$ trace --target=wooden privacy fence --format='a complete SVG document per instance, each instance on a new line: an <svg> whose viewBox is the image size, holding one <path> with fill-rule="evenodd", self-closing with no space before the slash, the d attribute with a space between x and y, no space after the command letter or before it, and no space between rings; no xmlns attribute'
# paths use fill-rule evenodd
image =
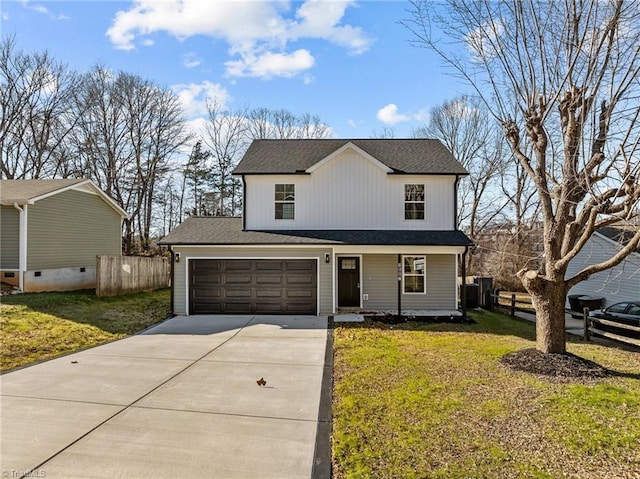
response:
<svg viewBox="0 0 640 479"><path fill-rule="evenodd" d="M169 286L171 269L170 260L164 257L147 257L127 256L101 255L97 257L96 276L96 296L115 296L135 292L152 290Z"/></svg>

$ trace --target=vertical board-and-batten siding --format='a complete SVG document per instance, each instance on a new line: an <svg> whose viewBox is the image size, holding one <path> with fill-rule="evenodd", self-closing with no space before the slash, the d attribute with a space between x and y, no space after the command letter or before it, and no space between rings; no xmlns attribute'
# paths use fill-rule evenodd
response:
<svg viewBox="0 0 640 479"><path fill-rule="evenodd" d="M12 206L1 206L0 213L0 269L4 270L11 269L19 269L19 256L20 218L19 211Z"/></svg>
<svg viewBox="0 0 640 479"><path fill-rule="evenodd" d="M438 255L426 255L426 294L402 294L402 309L427 310L441 309L456 310L456 255L436 254ZM369 299L363 302L363 309L368 310L385 310L397 308L397 255L372 254L363 256L362 265L363 288L361 293L368 294Z"/></svg>
<svg viewBox="0 0 640 479"><path fill-rule="evenodd" d="M98 195L74 190L69 190L43 199L28 207L27 242L27 270L49 269L91 265L95 267L97 254L116 255L121 254L121 219L119 214Z"/></svg>
<svg viewBox="0 0 640 479"><path fill-rule="evenodd" d="M317 259L319 274L318 282L319 314L331 314L333 306L333 299L332 290L333 286L332 275L332 265L324 262L325 253L331 253L331 249L317 248L290 248L286 250L274 248L227 248L205 247L174 246L173 249L176 253L180 253L180 261L174 264L174 285L173 289L174 299L174 314L187 314L188 299L186 293L188 282L188 263L187 258L198 258L203 259L212 258L251 258L258 259L281 258L302 258Z"/></svg>
<svg viewBox="0 0 640 479"><path fill-rule="evenodd" d="M308 175L246 175L246 229L385 229L408 230L455 230L454 196L455 175L399 175L389 174L371 161L352 150L347 150ZM274 220L274 187L275 183L290 183L295 185L295 220ZM404 220L404 184L425 184L425 220Z"/></svg>
<svg viewBox="0 0 640 479"><path fill-rule="evenodd" d="M607 306L619 302L636 300L640 299L640 254L632 254L616 266L608 270L594 274L588 279L576 285L570 290L569 294L591 295L605 298ZM608 260L621 248L612 241L597 234L594 234L579 253L570 261L565 278L571 277L587 266Z"/></svg>

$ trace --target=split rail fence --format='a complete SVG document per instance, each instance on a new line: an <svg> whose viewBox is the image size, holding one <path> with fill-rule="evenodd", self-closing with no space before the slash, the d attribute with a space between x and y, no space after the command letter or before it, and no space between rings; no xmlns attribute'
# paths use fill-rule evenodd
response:
<svg viewBox="0 0 640 479"><path fill-rule="evenodd" d="M583 308L582 314L583 326L583 336L586 341L590 340L591 335L600 336L640 347L640 327L631 325L608 319L598 318L590 315L589 308ZM531 314L535 314L531 300L518 299L516 293L502 293L498 290L494 290L487 293L489 299L485 304L490 304L492 308L508 311L511 317L515 317L517 312L523 312Z"/></svg>

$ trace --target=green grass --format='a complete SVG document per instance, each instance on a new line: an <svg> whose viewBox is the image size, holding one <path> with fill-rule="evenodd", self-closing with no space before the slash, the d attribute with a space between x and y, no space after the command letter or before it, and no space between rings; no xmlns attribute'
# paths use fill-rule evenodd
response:
<svg viewBox="0 0 640 479"><path fill-rule="evenodd" d="M336 327L334 342L333 457L335 478L572 478L633 477L640 465L640 354L613 347L574 341L568 345L569 351L619 372L617 376L589 384L558 382L511 370L498 362L505 353L534 346L534 325L495 313L474 313L477 325L409 323L392 327L376 323Z"/></svg>
<svg viewBox="0 0 640 479"><path fill-rule="evenodd" d="M46 359L130 335L164 319L169 315L170 303L170 291L165 289L156 291L132 294L115 297L98 298L92 290L54 293L38 293L2 296L0 306L0 341L2 345L0 368L4 370Z"/></svg>

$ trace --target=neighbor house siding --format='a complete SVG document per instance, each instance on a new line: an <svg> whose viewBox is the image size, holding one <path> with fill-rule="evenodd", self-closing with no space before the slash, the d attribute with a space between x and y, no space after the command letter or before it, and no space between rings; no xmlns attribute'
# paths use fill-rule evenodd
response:
<svg viewBox="0 0 640 479"><path fill-rule="evenodd" d="M28 209L28 243L27 270L34 270L96 265L96 255L103 254L114 255L121 254L121 219L119 214L98 195L70 190L38 201Z"/></svg>
<svg viewBox="0 0 640 479"><path fill-rule="evenodd" d="M0 269L4 270L11 269L19 269L19 238L20 220L19 211L12 206L2 206L0 212Z"/></svg>
<svg viewBox="0 0 640 479"><path fill-rule="evenodd" d="M452 310L457 309L455 293L456 275L456 255L441 255L426 255L426 294L402 294L402 309L427 310L441 309ZM363 309L368 310L385 310L397 308L397 293L398 289L397 272L397 255L372 254L363 256L362 265L363 288L361 293L368 294L369 299L363 302Z"/></svg>
<svg viewBox="0 0 640 479"><path fill-rule="evenodd" d="M311 248L289 248L285 250L275 248L203 247L174 246L173 250L180 255L180 262L174 264L174 314L187 314L187 284L188 280L187 271L189 258L205 259L210 258L252 258L256 259L281 258L317 258L319 273L319 286L318 290L319 304L319 314L328 314L332 313L333 303L332 288L333 288L331 264L324 263L325 253L331 253L331 249Z"/></svg>
<svg viewBox="0 0 640 479"><path fill-rule="evenodd" d="M618 265L608 270L594 274L588 279L576 285L570 290L569 294L593 295L606 298L605 306L618 302L636 300L640 299L640 254L633 253ZM604 237L594 234L579 253L570 261L565 278L571 277L587 266L607 260L613 256L621 247Z"/></svg>
<svg viewBox="0 0 640 479"><path fill-rule="evenodd" d="M353 150L347 150L309 174L289 175L246 175L246 229L383 229L406 230L455 230L454 196L455 175L408 175L390 174ZM274 220L274 184L295 184L295 220ZM425 220L404 220L404 184L425 184Z"/></svg>

